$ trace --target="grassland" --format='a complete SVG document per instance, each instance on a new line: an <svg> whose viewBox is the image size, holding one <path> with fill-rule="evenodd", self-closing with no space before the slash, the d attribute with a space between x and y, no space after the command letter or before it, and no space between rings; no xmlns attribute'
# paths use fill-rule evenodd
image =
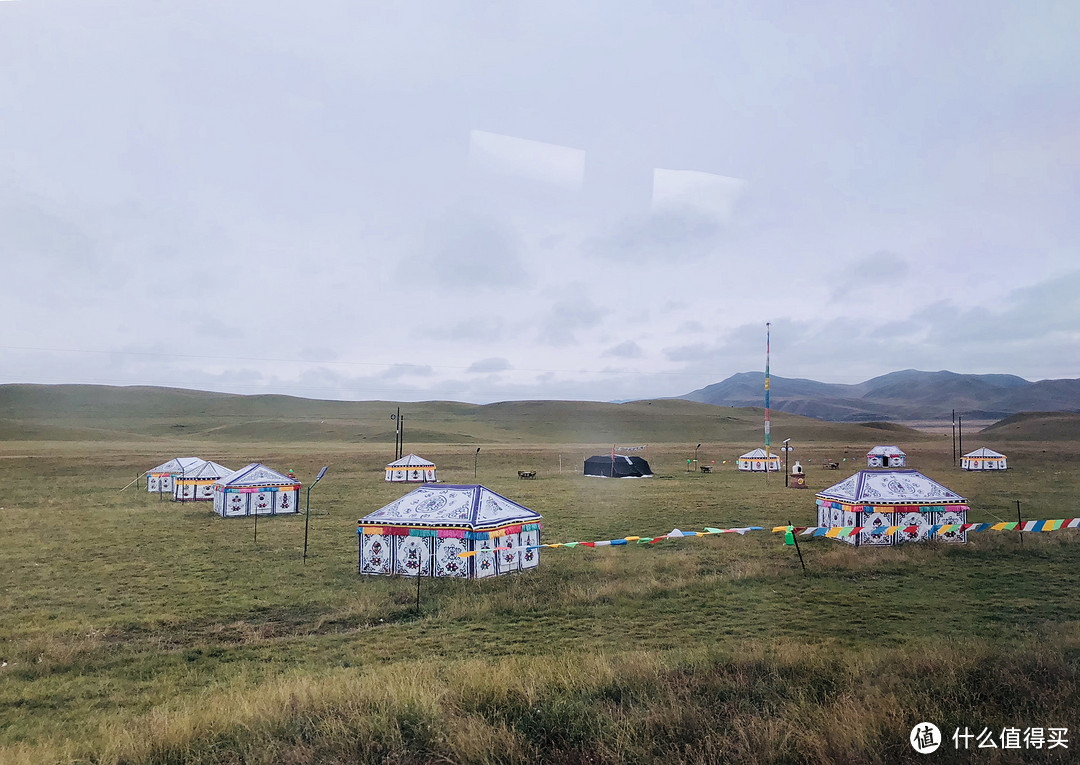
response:
<svg viewBox="0 0 1080 765"><path fill-rule="evenodd" d="M1063 727L1080 731L1080 630L1076 602L1080 533L983 534L961 547L933 544L873 551L820 540L803 544L807 573L779 536L762 533L606 549L544 550L537 572L481 582L422 580L420 613L415 610L416 581L356 576L355 520L403 493L381 479L393 446L377 441L384 412L372 410L368 440L295 440L251 431L231 440L185 412L192 436L128 422L17 420L70 435L80 427L101 427L115 437L92 441L13 438L0 442L0 612L0 762L176 763L517 762L899 762L918 758L906 742L911 726L925 718L942 728ZM447 412L442 423L416 423L416 430L463 435L416 449L437 464L444 481L471 482L478 444L477 480L545 515L545 541L590 540L717 526L813 523L813 492L784 489L782 477L747 476L719 463L756 444L741 438L755 414L706 408L708 416L733 418L721 425L681 407L658 417L635 410L621 428L616 415L545 410L507 405L523 425ZM179 454L196 454L236 467L256 459L309 480L323 463L332 469L312 494L310 556L302 563L303 517L260 520L257 543L250 522L219 519L203 504L174 504L123 486L146 468ZM974 475L953 469L949 439L892 430L915 466L971 499L973 520L1012 519L1018 498L1028 519L1080 516L1080 472L1057 455L1075 453L1080 443L994 442L1014 468L1003 475ZM872 429L779 419L775 434L790 426L813 488L822 488L855 470L821 471L821 459L855 459L875 442ZM581 459L603 448L563 437L591 419L621 442L649 441L654 480L607 481L580 476ZM1068 761L1061 751L978 752L977 762ZM701 432L734 436L705 442L698 455L715 473L685 471ZM667 418L696 435L677 444L667 430ZM536 481L518 481L520 467L539 471Z"/></svg>

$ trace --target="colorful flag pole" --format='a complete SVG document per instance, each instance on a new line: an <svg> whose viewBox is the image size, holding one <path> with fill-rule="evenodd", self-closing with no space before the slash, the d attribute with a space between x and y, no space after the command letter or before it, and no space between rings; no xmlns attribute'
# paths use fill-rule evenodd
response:
<svg viewBox="0 0 1080 765"><path fill-rule="evenodd" d="M765 446L765 466L766 474L769 470L769 463L771 458L770 451L770 431L771 427L770 414L770 371L769 367L770 347L770 330L771 322L766 322L767 332L766 356L765 375L765 419L764 424Z"/></svg>

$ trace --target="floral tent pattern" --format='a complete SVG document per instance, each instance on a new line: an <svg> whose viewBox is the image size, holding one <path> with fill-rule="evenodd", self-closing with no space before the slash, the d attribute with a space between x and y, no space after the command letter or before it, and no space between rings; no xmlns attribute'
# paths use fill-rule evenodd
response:
<svg viewBox="0 0 1080 765"><path fill-rule="evenodd" d="M214 511L224 517L235 517L259 514L270 515L293 514L298 512L300 483L259 463L253 463L213 483Z"/></svg>
<svg viewBox="0 0 1080 765"><path fill-rule="evenodd" d="M390 482L411 482L432 483L437 481L436 464L410 453L404 457L386 465L385 481Z"/></svg>
<svg viewBox="0 0 1080 765"><path fill-rule="evenodd" d="M382 508L358 520L359 573L378 575L396 574L470 578L481 578L535 568L539 565L540 515L480 485L424 485ZM476 553L463 559L461 553Z"/></svg>
<svg viewBox="0 0 1080 765"><path fill-rule="evenodd" d="M881 471L863 470L817 494L817 525L832 527L859 527L859 533L841 539L857 546L888 546L908 541L921 541L928 538L931 527L940 524L947 525L966 524L968 506L964 498L914 469ZM966 542L966 531L958 530L934 537L947 542ZM892 535L886 534L886 530L894 526L903 527Z"/></svg>
<svg viewBox="0 0 1080 765"><path fill-rule="evenodd" d="M174 490L174 479L200 467L205 461L197 457L182 457L172 459L146 472L147 488L148 493L171 494Z"/></svg>

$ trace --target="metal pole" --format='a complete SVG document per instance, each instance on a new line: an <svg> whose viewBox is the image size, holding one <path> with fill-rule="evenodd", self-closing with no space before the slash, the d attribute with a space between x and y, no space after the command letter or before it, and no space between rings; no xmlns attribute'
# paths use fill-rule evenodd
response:
<svg viewBox="0 0 1080 765"><path fill-rule="evenodd" d="M1020 500L1016 500L1017 512L1017 519L1019 534L1019 539L1022 546L1023 536L1022 526L1021 509L1021 505Z"/></svg>
<svg viewBox="0 0 1080 765"><path fill-rule="evenodd" d="M420 612L420 585L422 568L418 559L417 575L416 579L417 583L416 602L416 607L418 616Z"/></svg>
<svg viewBox="0 0 1080 765"><path fill-rule="evenodd" d="M476 479L477 473L478 455L480 451L481 447L477 447L474 457L474 482Z"/></svg>
<svg viewBox="0 0 1080 765"><path fill-rule="evenodd" d="M312 484L308 487L305 520L305 533L304 544L303 563L306 564L306 557L308 545L308 532L310 513L310 492L326 473L328 466L324 466L321 470Z"/></svg>
<svg viewBox="0 0 1080 765"><path fill-rule="evenodd" d="M957 456L956 445L956 419L955 408L952 411L952 438L953 460L953 464L955 468Z"/></svg>
<svg viewBox="0 0 1080 765"><path fill-rule="evenodd" d="M790 448L788 444L786 439L784 443L785 455L785 487L789 487L789 458Z"/></svg>
<svg viewBox="0 0 1080 765"><path fill-rule="evenodd" d="M357 530L358 548L358 575L362 575L362 536L359 521L358 522Z"/></svg>
<svg viewBox="0 0 1080 765"><path fill-rule="evenodd" d="M695 447L694 466L696 471L700 470L699 466L698 457L698 451L701 445L700 443Z"/></svg>
<svg viewBox="0 0 1080 765"><path fill-rule="evenodd" d="M805 564L797 538L797 536L793 530L792 538L796 548L800 561L800 563L805 574L806 569ZM789 526L793 526L789 519Z"/></svg>
<svg viewBox="0 0 1080 765"><path fill-rule="evenodd" d="M257 528L258 508L257 503L254 509L254 540L257 544ZM248 502L250 505L250 494L248 498Z"/></svg>

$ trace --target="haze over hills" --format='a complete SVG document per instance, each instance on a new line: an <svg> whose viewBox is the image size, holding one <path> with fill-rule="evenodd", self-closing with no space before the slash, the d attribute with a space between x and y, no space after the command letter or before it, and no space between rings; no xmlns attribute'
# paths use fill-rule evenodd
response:
<svg viewBox="0 0 1080 765"><path fill-rule="evenodd" d="M824 420L840 422L878 421L920 421L949 419L953 409L966 419L997 420L1022 412L1080 412L1080 379L1043 380L1034 383L1013 375L993 374L980 375L960 374L947 371L927 372L910 369L891 373L856 384L835 384L770 375L770 402L772 409ZM764 397L764 372L743 372L678 398L721 406L762 406Z"/></svg>

